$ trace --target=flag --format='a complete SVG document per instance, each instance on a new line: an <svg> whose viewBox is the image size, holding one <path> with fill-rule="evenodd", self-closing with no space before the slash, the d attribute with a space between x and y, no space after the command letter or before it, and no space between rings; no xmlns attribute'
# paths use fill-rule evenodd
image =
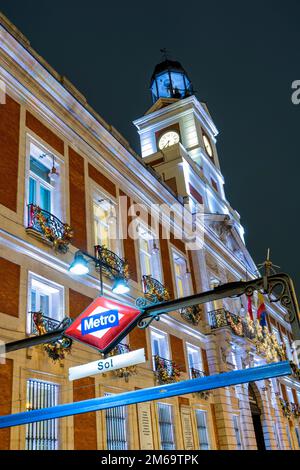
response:
<svg viewBox="0 0 300 470"><path fill-rule="evenodd" d="M253 321L253 317L252 304L252 297L250 296L248 296L248 313L251 320Z"/></svg>
<svg viewBox="0 0 300 470"><path fill-rule="evenodd" d="M266 312L266 308L264 302L264 298L262 294L260 293L258 293L258 300L257 319L259 320L260 324L262 327L266 327L267 325L266 317L267 313Z"/></svg>

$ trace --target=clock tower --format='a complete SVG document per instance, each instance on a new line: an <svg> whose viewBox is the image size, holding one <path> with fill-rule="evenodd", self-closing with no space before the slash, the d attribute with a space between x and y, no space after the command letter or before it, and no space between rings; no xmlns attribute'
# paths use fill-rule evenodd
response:
<svg viewBox="0 0 300 470"><path fill-rule="evenodd" d="M157 172L176 197L185 199L204 206L204 213L218 218L229 220L231 225L235 227L243 241L243 229L240 223L240 216L230 205L225 196L224 187L224 179L221 171L216 147L218 131L213 121L206 104L198 100L194 93L192 83L187 73L180 63L167 58L156 66L151 78L150 86L152 105L144 116L134 121L139 133L141 145L141 153L145 163Z"/></svg>

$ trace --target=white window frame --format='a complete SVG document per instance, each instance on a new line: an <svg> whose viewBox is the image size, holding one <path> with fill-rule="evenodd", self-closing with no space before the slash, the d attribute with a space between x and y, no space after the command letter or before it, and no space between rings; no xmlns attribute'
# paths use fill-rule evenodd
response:
<svg viewBox="0 0 300 470"><path fill-rule="evenodd" d="M242 450L244 449L243 442L241 427L240 416L239 414L234 414L232 415L233 421L233 426L237 443L237 450ZM239 441L240 443L240 448L239 445Z"/></svg>
<svg viewBox="0 0 300 470"><path fill-rule="evenodd" d="M51 208L50 212L55 216L62 221L64 221L66 212L65 209L64 180L64 166L62 158L58 156L57 152L44 145L38 140L33 137L29 134L26 135L26 154L25 177L26 184L25 185L25 198L26 204L24 221L26 226L29 224L27 207L29 203L29 193L30 177L43 184L46 188L50 190L51 196ZM49 183L40 178L30 170L30 159L32 155L39 162L39 155L45 154L46 153L46 156L40 160L42 164L50 170L52 169L53 163L53 154L55 161L55 167L59 175L56 183Z"/></svg>
<svg viewBox="0 0 300 470"><path fill-rule="evenodd" d="M189 375L191 379L192 377L191 369L193 368L198 370L204 372L204 368L203 364L202 355L200 347L194 345L189 343L186 343L186 348L187 360L189 368ZM190 359L190 355L194 356L193 357L193 364L191 364ZM196 359L196 363L194 363L194 359Z"/></svg>
<svg viewBox="0 0 300 470"><path fill-rule="evenodd" d="M109 196L100 190L99 188L92 184L91 195L91 208L92 232L92 240L93 246L98 245L105 245L106 248L112 251L118 255L120 255L120 246L118 240L118 232L119 228L118 223L118 215L117 204L115 200L112 196ZM106 210L108 214L107 219L111 216L115 217L116 223L111 225L107 221L108 237L107 244L103 243L103 241L99 238L95 232L95 224L96 220L95 211L95 204L103 210ZM115 232L114 234L113 229Z"/></svg>
<svg viewBox="0 0 300 470"><path fill-rule="evenodd" d="M162 402L158 402L157 405L158 424L160 439L160 446L161 450L176 450L176 437L175 432L174 413L174 409L172 404ZM168 414L170 419L167 423L169 426L168 437L172 439L170 440L169 441L170 445L166 447L165 441L162 441L162 425L161 427L162 422L160 419L162 413L160 413L160 408L164 407L164 411L169 410Z"/></svg>
<svg viewBox="0 0 300 470"><path fill-rule="evenodd" d="M284 343L286 347L286 351L288 359L288 360L292 361L293 360L293 356L289 339L286 335L283 334L283 343Z"/></svg>
<svg viewBox="0 0 300 470"><path fill-rule="evenodd" d="M140 224L138 230L139 235L138 238L138 244L139 254L140 268L141 276L148 275L162 283L162 272L160 256L160 251L154 254L152 251L154 247L154 242L159 251L159 243L156 236L144 226ZM144 257L148 257L150 268L150 272L147 272L146 265L144 261ZM147 242L148 249L149 250L145 251L142 246L142 240Z"/></svg>
<svg viewBox="0 0 300 470"><path fill-rule="evenodd" d="M107 450L128 450L129 446L129 435L128 428L129 424L128 419L128 411L127 406L121 406L119 407L106 409L105 412L106 434L106 446ZM108 425L107 427L108 417L112 421L117 418L117 423L120 424L120 417L117 413L122 414L122 418L123 428L120 435L120 427L117 433L112 432L113 437L119 437L123 434L125 438L124 440L116 440L115 443L116 443L115 447L108 447ZM116 394L105 392L103 396L113 396ZM121 442L125 443L122 447ZM114 431L116 431L116 427L114 427Z"/></svg>
<svg viewBox="0 0 300 470"><path fill-rule="evenodd" d="M156 356L155 355L154 350L154 340L157 340L159 345L159 350L161 343L163 346L163 350L160 350L159 356L167 360L170 360L170 349L169 344L168 337L167 333L164 332L155 328L151 327L150 330L150 337L152 356ZM153 358L153 366L155 370L155 364L154 357Z"/></svg>
<svg viewBox="0 0 300 470"><path fill-rule="evenodd" d="M42 285L46 286L45 287L45 293L48 289L49 296L51 296L51 289L56 290L58 295L58 301L57 314L54 318L51 311L52 307L52 300L50 297L49 302L49 317L55 320L61 321L64 317L64 306L65 304L64 287L39 275L29 271L28 276L28 288L27 323L26 328L27 334L32 334L32 315L28 312L32 312L31 294L32 290L32 285L36 280L36 284L41 284L40 292L42 292Z"/></svg>
<svg viewBox="0 0 300 470"><path fill-rule="evenodd" d="M59 424L58 419L52 419L39 422L40 423L30 423L26 425L25 436L25 443L26 450L58 450L59 446ZM34 378L28 378L26 384L27 391L26 394L27 409L39 409L58 405L60 389L57 383L42 380ZM50 393L42 393L41 388L45 391ZM44 444L47 448L43 446L43 441L47 441Z"/></svg>
<svg viewBox="0 0 300 470"><path fill-rule="evenodd" d="M172 248L172 259L173 271L175 282L176 292L177 298L188 296L192 294L191 282L191 278L189 266L186 256L180 252ZM180 266L182 272L179 276L176 272L176 264ZM180 293L179 282L183 283L182 284L182 288L183 294Z"/></svg>
<svg viewBox="0 0 300 470"><path fill-rule="evenodd" d="M209 431L209 425L208 414L207 410L202 409L200 408L196 408L195 411L195 415L196 425L197 431L198 445L199 450L210 450L211 448L211 443ZM206 449L202 449L200 446L204 444L200 442L200 435L199 430L197 417L197 413L201 413L204 417L205 425L205 429L207 445L208 448Z"/></svg>

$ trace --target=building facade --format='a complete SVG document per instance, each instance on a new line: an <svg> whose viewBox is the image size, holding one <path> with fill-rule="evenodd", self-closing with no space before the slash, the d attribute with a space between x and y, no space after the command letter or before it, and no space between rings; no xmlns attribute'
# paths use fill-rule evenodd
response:
<svg viewBox="0 0 300 470"><path fill-rule="evenodd" d="M1 15L0 95L0 339L6 343L55 329L65 318L76 318L99 294L99 273L95 270L81 277L70 274L69 267L77 250L106 257L128 281L130 292L119 295L112 293L113 278L104 272L104 296L135 306L136 298L158 296L176 298L208 290L219 284L257 277L257 268L245 246L239 214L231 207L225 195L224 184L216 147L218 133L206 105L196 98L187 74L178 62L165 60L155 68L151 82L152 106L145 115L134 122L140 136L141 156L136 154L122 136L90 107L84 97L66 78L61 76L32 49L28 40L5 17ZM139 366L69 382L68 368L100 359L97 351L79 343L63 350L61 344L33 347L12 352L0 366L1 415L145 388L164 383L258 365L281 359L285 356L297 363L292 347L293 337L282 306L266 301L267 325L263 332L255 320L258 301L255 295L252 301L254 321L249 316L247 298L230 298L165 315L145 329L135 328L117 349L118 353L144 347L147 361ZM0 449L211 449L232 450L237 449L300 449L300 384L297 375L190 395L0 430ZM163 220L153 228L146 217L138 225L136 238L124 236L124 229L133 219L133 213L119 211L120 196L128 208L134 203L147 208L187 206L192 215L200 204L204 220L203 247L189 251L186 241L177 236L180 229L174 222L170 239L164 237ZM123 236L113 236L113 227L117 229ZM54 355L61 351L64 356L59 361Z"/></svg>

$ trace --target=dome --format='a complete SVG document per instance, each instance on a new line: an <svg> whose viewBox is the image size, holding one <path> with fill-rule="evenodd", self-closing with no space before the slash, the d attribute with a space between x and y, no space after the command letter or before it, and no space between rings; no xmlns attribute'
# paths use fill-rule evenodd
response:
<svg viewBox="0 0 300 470"><path fill-rule="evenodd" d="M169 98L182 99L193 94L193 89L192 84L185 70L179 62L167 59L156 65L151 80L150 88L151 90L153 103L155 102L160 98Z"/></svg>

